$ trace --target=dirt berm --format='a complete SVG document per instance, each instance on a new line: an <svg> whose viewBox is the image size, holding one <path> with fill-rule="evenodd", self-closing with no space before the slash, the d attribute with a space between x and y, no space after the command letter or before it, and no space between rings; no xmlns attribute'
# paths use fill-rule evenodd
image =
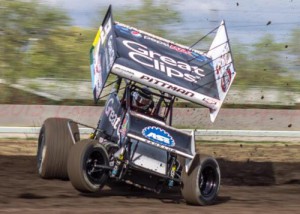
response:
<svg viewBox="0 0 300 214"><path fill-rule="evenodd" d="M162 213L188 213L259 213L300 213L300 206L299 202L300 194L300 143L246 143L242 142L222 143L203 143L197 145L197 149L206 154L212 155L218 159L222 175L222 183L219 196L215 205L204 207L187 206L178 190L165 190L162 194L158 194L133 188L127 185L121 185L114 188L105 187L101 193L94 195L83 195L76 191L68 181L54 180L43 180L37 175L36 166L36 141L0 140L0 213L102 213Z"/></svg>

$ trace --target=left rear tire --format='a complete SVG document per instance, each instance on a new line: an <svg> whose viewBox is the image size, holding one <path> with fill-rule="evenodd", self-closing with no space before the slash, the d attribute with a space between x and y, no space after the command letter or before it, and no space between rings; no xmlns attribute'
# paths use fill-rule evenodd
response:
<svg viewBox="0 0 300 214"><path fill-rule="evenodd" d="M48 179L52 178L61 179L68 179L67 168L67 160L69 151L73 143L72 137L68 127L68 123L71 119L63 118L47 118L44 122L40 131L38 141L37 158L37 162L38 174L43 178ZM70 123L72 134L75 140L76 141L80 139L78 125L74 123Z"/></svg>

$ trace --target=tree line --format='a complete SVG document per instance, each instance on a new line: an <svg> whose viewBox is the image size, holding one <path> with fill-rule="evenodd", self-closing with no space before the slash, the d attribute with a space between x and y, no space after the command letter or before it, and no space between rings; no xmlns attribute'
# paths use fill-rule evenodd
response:
<svg viewBox="0 0 300 214"><path fill-rule="evenodd" d="M72 26L70 18L66 15L66 12L57 8L39 4L38 0L21 1L23 0L1 0L2 6L0 19L1 23L0 32L1 37L0 68L1 69L0 78L12 83L16 81L20 78L26 78L47 77L77 79L89 79L89 50L97 29L96 24L94 28L85 28ZM266 35L251 47L246 47L242 44L237 42L232 43L235 65L238 74L234 84L236 87L245 88L256 86L266 86L281 87L293 89L298 89L300 85L298 80L289 74L298 71L300 63L300 29L295 29L292 33L291 39L284 44L276 42L272 35ZM116 20L125 23L186 45L190 45L199 35L189 35L187 38L169 31L167 26L175 22L181 22L180 14L173 9L170 1L162 1L155 4L150 0L143 0L138 8L134 9L124 9L114 14Z"/></svg>

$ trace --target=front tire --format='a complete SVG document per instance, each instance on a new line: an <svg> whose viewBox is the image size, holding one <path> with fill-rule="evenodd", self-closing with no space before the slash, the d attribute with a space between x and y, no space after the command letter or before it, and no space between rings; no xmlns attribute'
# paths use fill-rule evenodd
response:
<svg viewBox="0 0 300 214"><path fill-rule="evenodd" d="M194 160L189 173L186 173L184 168L182 172L181 178L182 182L181 192L187 204L196 205L209 205L214 203L217 197L219 191L221 178L220 174L220 170L219 166L217 162L214 158L207 156L201 156L197 154Z"/></svg>
<svg viewBox="0 0 300 214"><path fill-rule="evenodd" d="M108 176L108 170L98 166L109 166L109 161L107 152L104 146L99 143L95 140L87 139L79 142L72 146L69 156L68 161L68 172L69 178L74 188L81 192L86 193L93 193L101 190L101 189L105 184L107 180Z"/></svg>
<svg viewBox="0 0 300 214"><path fill-rule="evenodd" d="M40 132L38 140L37 158L37 162L38 174L43 178L48 179L52 178L61 179L68 179L67 168L67 160L69 151L73 143L72 137L70 132L68 126L70 119L62 118L49 118L45 120ZM78 125L74 123L70 123L72 134L76 142L80 138Z"/></svg>

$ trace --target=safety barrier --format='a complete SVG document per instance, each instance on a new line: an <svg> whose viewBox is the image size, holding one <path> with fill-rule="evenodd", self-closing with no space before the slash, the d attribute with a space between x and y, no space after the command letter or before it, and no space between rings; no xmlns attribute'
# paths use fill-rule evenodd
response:
<svg viewBox="0 0 300 214"><path fill-rule="evenodd" d="M300 131L279 131L257 130L211 130L195 129L195 136L212 136L219 137L223 136L232 137L281 137L296 138L300 137ZM40 127L0 127L0 134L6 134L6 136L17 134L38 134L40 130ZM90 128L79 128L81 134L88 134L94 131ZM192 132L192 129L180 129L180 130L188 132Z"/></svg>

